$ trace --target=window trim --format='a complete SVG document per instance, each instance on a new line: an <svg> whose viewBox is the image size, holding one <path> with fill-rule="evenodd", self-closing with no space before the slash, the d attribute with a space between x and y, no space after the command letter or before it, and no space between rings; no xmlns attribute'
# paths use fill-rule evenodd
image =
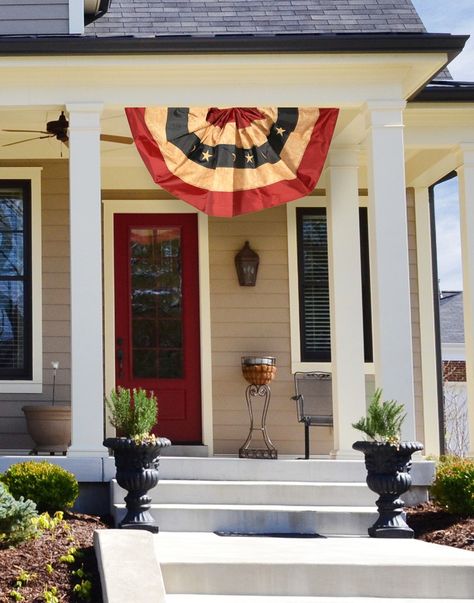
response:
<svg viewBox="0 0 474 603"><path fill-rule="evenodd" d="M31 319L32 323L31 334L31 357L32 379L22 379L0 380L0 394L7 393L41 393L43 388L43 379L42 372L43 368L42 349L42 286L41 229L41 167L29 168L15 168L0 168L0 181L28 181L30 186L31 220L31 239L30 243L31 255Z"/></svg>
<svg viewBox="0 0 474 603"><path fill-rule="evenodd" d="M300 302L299 289L298 262L297 219L296 208L323 208L327 210L327 196L323 193L315 196L303 198L287 204L288 267L289 271L289 296L290 330L291 368L292 373L299 371L326 371L331 372L333 368L332 362L306 361L301 360ZM374 362L364 362L364 374L369 375L375 375ZM359 195L359 207L367 207L367 198ZM329 265L331 265L330 254L330 249L328 249Z"/></svg>

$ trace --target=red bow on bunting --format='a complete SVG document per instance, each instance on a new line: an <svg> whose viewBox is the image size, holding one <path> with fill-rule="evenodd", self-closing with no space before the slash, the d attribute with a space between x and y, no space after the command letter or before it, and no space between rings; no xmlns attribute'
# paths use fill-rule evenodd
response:
<svg viewBox="0 0 474 603"><path fill-rule="evenodd" d="M297 108L178 108L153 107L149 108L126 108L126 113L137 148L154 181L167 191L209 215L227 217L258 211L303 197L315 188L324 164L337 120L338 109Z"/></svg>

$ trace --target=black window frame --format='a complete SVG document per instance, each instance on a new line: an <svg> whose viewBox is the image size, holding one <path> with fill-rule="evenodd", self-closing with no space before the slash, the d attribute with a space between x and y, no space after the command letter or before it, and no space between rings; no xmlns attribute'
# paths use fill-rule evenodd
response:
<svg viewBox="0 0 474 603"><path fill-rule="evenodd" d="M31 381L33 378L33 354L32 343L33 335L32 312L32 195L31 181L22 179L0 179L0 193L2 189L11 188L18 188L22 190L23 212L23 274L21 277L15 276L4 276L0 275L0 281L23 281L24 311L24 336L23 359L23 368L0 368L0 383L8 381Z"/></svg>
<svg viewBox="0 0 474 603"><path fill-rule="evenodd" d="M303 224L305 216L312 215L324 216L327 228L327 212L325 207L297 207L296 212L297 239L299 315L300 337L300 362L331 362L331 348L319 350L309 349L306 340L306 324L304 296L305 291L303 243ZM368 228L368 211L366 207L359 207L361 278L364 346L364 362L373 362L372 321L370 284L370 262ZM328 279L328 299L329 333L331 334L331 321L329 313L330 296Z"/></svg>

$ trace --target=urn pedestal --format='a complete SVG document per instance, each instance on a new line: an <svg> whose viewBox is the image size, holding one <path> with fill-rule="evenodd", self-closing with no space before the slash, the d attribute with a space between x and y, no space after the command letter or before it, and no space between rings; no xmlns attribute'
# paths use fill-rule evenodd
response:
<svg viewBox="0 0 474 603"><path fill-rule="evenodd" d="M397 446L386 443L359 441L353 444L354 449L364 453L367 472L367 486L380 496L376 502L379 516L375 523L368 530L369 536L381 538L414 538L414 532L406 523L406 515L403 509L404 504L400 496L410 488L412 480L410 474L412 454L423 449L423 445L419 442L402 442Z"/></svg>
<svg viewBox="0 0 474 603"><path fill-rule="evenodd" d="M159 480L159 458L161 449L171 445L170 439L158 438L155 444L141 444L127 438L107 438L102 444L114 451L117 483L129 493L125 497L127 514L119 524L119 528L130 529L143 529L155 533L159 533L159 528L149 511L152 499L148 495L148 491L156 486Z"/></svg>

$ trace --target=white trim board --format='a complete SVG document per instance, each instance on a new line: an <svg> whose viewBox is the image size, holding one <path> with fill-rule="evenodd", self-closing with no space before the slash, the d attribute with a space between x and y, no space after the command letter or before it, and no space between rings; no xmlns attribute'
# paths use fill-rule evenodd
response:
<svg viewBox="0 0 474 603"><path fill-rule="evenodd" d="M84 34L84 15L85 9L84 4L84 0L69 0L69 34Z"/></svg>

